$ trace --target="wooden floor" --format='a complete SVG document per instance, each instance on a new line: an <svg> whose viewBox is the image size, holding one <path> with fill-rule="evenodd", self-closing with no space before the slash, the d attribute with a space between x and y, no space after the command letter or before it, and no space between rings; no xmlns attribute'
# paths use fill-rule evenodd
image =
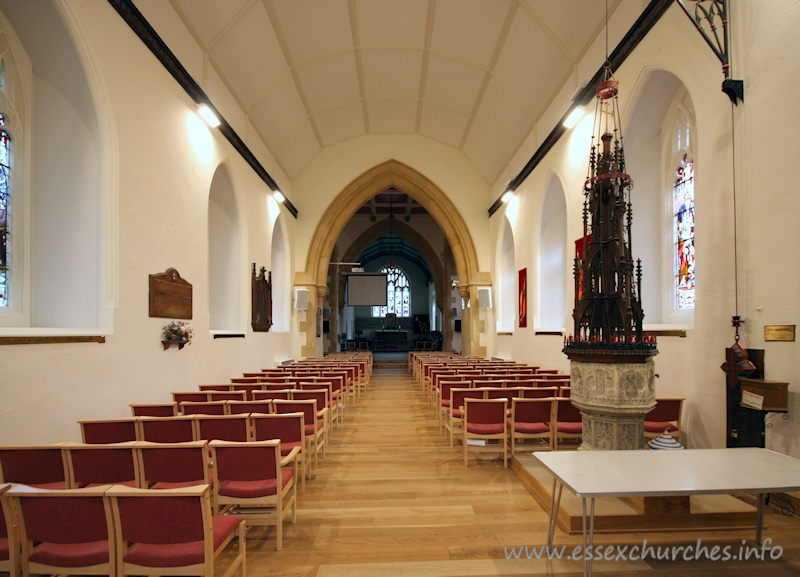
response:
<svg viewBox="0 0 800 577"><path fill-rule="evenodd" d="M465 468L461 446L449 447L420 391L404 370L375 369L369 391L362 395L334 434L326 458L299 498L297 525L286 524L283 551L275 551L274 528L251 528L248 537L248 576L327 577L441 577L550 575L571 576L582 575L583 562L574 560L527 560L524 550L520 559L507 559L512 549L528 546L528 555L545 543L548 518L511 469L503 469L502 461L485 454ZM800 519L771 511L766 516L765 536L784 549L779 560L719 561L595 561L594 572L599 575L668 577L744 576L777 577L800 575ZM648 545L696 545L699 537L707 548L729 545L732 554L738 554L744 538L752 547L752 531L733 532L599 535L595 544L641 545L646 537ZM581 537L556 533L556 545L567 545L567 555Z"/></svg>

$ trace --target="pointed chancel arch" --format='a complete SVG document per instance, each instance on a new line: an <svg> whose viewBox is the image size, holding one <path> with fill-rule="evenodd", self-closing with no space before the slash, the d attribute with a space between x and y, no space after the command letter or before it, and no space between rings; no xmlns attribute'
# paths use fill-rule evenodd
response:
<svg viewBox="0 0 800 577"><path fill-rule="evenodd" d="M470 233L459 211L447 195L427 177L409 166L395 160L390 160L372 168L355 179L342 190L325 211L325 216L318 224L311 241L307 257L305 272L297 276L297 283L315 291L315 297L327 293L329 265L337 240L348 222L360 207L377 194L391 188L403 191L425 208L441 228L451 248L461 291L477 300L477 283L490 284L479 272L476 248ZM476 327L471 332L469 324L462 319L462 350L465 354L480 354L486 348L479 346L479 328L475 317ZM301 352L305 357L317 354L313 332L306 327L306 343Z"/></svg>
<svg viewBox="0 0 800 577"><path fill-rule="evenodd" d="M318 287L324 287L327 283L328 267L335 244L345 226L360 207L377 194L391 188L395 188L409 195L429 212L441 228L452 250L459 281L463 285L469 284L478 272L478 261L474 243L467 227L456 207L444 192L426 177L414 169L395 160L390 160L367 171L347 185L326 210L325 217L318 225L311 242L306 263L306 273Z"/></svg>

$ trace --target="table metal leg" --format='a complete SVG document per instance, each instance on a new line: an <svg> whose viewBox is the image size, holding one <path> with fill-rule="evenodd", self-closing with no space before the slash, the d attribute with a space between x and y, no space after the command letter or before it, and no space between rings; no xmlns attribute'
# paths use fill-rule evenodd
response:
<svg viewBox="0 0 800 577"><path fill-rule="evenodd" d="M762 544L763 513L764 499L765 496L762 492L757 495L757 517L756 538L756 542L758 546Z"/></svg>
<svg viewBox="0 0 800 577"><path fill-rule="evenodd" d="M563 490L563 484L554 475L551 494L550 515L548 529L548 539L547 544L548 548L548 552L552 550L554 540L554 536L557 523L557 519L560 506L561 495Z"/></svg>
<svg viewBox="0 0 800 577"><path fill-rule="evenodd" d="M582 531L583 537L582 546L582 552L584 556L584 577L590 577L592 574L593 542L593 538L595 511L595 498L590 498L590 510L587 527L587 517L586 498L582 498Z"/></svg>

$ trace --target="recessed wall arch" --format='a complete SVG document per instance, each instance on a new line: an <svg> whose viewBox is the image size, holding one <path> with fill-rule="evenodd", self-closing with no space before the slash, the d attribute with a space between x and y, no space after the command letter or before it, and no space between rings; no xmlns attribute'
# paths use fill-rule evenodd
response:
<svg viewBox="0 0 800 577"><path fill-rule="evenodd" d="M377 194L393 187L409 195L427 210L441 228L452 250L459 281L464 286L468 285L479 271L476 248L467 226L456 207L444 192L430 180L418 171L396 160L389 160L363 173L344 188L325 211L325 218L318 223L310 244L306 262L306 277L318 287L327 286L328 268L335 245L342 231L350 219L362 205Z"/></svg>

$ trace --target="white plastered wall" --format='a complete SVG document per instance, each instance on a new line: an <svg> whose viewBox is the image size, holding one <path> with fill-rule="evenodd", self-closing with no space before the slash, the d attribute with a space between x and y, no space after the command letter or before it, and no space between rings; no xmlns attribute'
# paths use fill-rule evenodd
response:
<svg viewBox="0 0 800 577"><path fill-rule="evenodd" d="M800 457L800 426L796 420L800 374L794 361L800 352L797 342L785 343L763 342L763 327L767 324L797 324L800 310L796 296L800 285L800 269L795 252L800 195L794 194L793 167L796 162L796 126L800 125L800 113L793 102L800 65L787 55L797 53L800 43L792 32L800 22L800 15L786 3L736 3L732 8L733 77L745 80L745 101L734 108L720 89L723 78L721 65L676 3L615 74L620 83L622 115L631 108L650 70L665 70L675 75L687 89L694 104L697 126L695 157L697 164L697 302L694 325L683 337L662 337L659 341L657 396L685 396L684 422L690 447L722 447L726 444L725 377L719 366L725 361L725 349L735 341L729 318L736 312L734 241L738 249L739 314L746 320L741 341L747 347L765 349L766 379L790 382L789 420L773 414L767 434L767 447ZM566 190L568 239L580 238L582 190L589 145L589 133L585 121L567 133L518 190L515 200L503 209L514 230L518 269L536 270L534 259L537 234L524 224L539 221L542 197L553 173L561 179ZM497 337L492 354L569 371L568 361L561 351L561 337L538 335L530 327ZM736 132L736 236L733 222L732 117ZM498 195L509 176L505 175L492 187ZM527 151L531 155L539 143L533 134ZM493 216L492 230L497 235L501 214ZM563 103L551 113L557 119L567 106ZM574 297L570 284L567 302L570 313ZM627 166L636 183L637 166Z"/></svg>

